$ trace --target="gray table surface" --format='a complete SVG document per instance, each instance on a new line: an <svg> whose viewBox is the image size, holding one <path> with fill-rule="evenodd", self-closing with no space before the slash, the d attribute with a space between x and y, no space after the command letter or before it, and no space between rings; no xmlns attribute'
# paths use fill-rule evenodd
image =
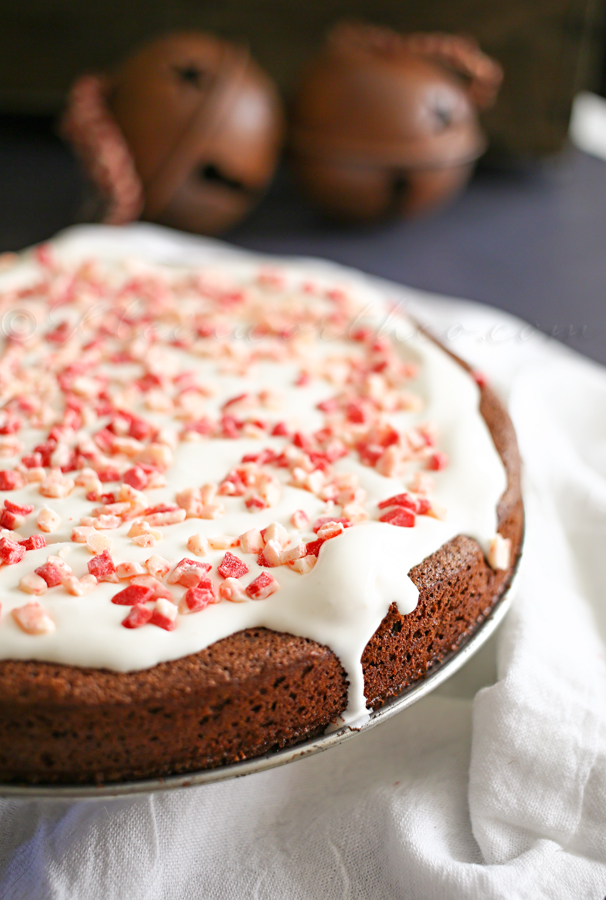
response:
<svg viewBox="0 0 606 900"><path fill-rule="evenodd" d="M424 289L483 302L511 312L598 361L606 364L606 163L570 149L558 159L518 173L478 173L467 190L450 208L425 219L360 228L338 228L318 218L301 198L284 168L264 200L246 221L225 237L228 241L255 251L317 256L352 265L373 274ZM50 236L73 220L83 188L73 157L53 135L48 123L0 118L0 250L18 249Z"/></svg>

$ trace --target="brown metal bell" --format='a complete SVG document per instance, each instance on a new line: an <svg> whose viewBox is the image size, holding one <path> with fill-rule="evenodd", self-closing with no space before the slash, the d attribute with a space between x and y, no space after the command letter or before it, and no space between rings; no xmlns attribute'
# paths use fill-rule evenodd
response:
<svg viewBox="0 0 606 900"><path fill-rule="evenodd" d="M426 34L402 36L388 30L367 25L341 24L332 32L323 50L303 74L293 101L290 144L292 159L300 183L313 202L332 217L353 220L366 220L393 215L413 215L444 203L465 185L479 156L484 152L487 143L478 123L477 111L493 103L502 77L501 68L468 40L455 36Z"/></svg>
<svg viewBox="0 0 606 900"><path fill-rule="evenodd" d="M191 32L162 36L142 46L113 73L81 77L72 87L68 107L60 128L73 145L100 194L105 207L104 221L118 224L137 217L204 234L218 234L240 220L256 202L273 176L283 141L284 119L281 101L274 83L252 59L246 50L210 34Z"/></svg>

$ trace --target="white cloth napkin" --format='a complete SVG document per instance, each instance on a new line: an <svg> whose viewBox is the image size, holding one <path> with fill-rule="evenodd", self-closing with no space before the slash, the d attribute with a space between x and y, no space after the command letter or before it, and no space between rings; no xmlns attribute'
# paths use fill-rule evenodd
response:
<svg viewBox="0 0 606 900"><path fill-rule="evenodd" d="M437 692L377 728L327 752L278 769L227 782L134 798L82 801L0 801L0 897L4 900L89 900L167 900L257 898L261 900L392 900L557 898L602 900L606 894L606 453L606 371L496 310L387 286L453 349L489 375L511 409L525 463L527 539L516 602L494 642L496 668L489 648Z"/></svg>

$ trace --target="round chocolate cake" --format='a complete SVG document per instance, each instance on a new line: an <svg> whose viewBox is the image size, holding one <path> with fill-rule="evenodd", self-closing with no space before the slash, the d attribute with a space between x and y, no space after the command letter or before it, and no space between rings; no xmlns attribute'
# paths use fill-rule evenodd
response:
<svg viewBox="0 0 606 900"><path fill-rule="evenodd" d="M162 265L128 257L120 236L96 229L65 237L14 262L0 278L0 312L19 310L0 359L0 449L3 510L0 514L0 781L63 783L109 782L165 775L230 764L316 736L334 721L354 725L461 645L488 613L512 578L524 532L519 457L511 420L490 388L360 280L340 283L291 264L206 259L202 266Z"/></svg>

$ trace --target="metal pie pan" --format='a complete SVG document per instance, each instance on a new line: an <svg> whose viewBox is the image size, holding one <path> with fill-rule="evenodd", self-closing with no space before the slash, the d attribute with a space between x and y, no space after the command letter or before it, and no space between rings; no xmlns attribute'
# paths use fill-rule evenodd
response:
<svg viewBox="0 0 606 900"><path fill-rule="evenodd" d="M161 778L93 785L0 785L0 797L28 799L48 798L57 799L86 799L150 793L213 783L244 776L284 765L326 750L371 729L425 697L462 667L484 644L503 620L513 601L517 579L517 572L509 586L488 615L461 647L445 658L425 679L410 686L373 713L365 724L356 730L344 725L328 733L285 749L226 766Z"/></svg>

